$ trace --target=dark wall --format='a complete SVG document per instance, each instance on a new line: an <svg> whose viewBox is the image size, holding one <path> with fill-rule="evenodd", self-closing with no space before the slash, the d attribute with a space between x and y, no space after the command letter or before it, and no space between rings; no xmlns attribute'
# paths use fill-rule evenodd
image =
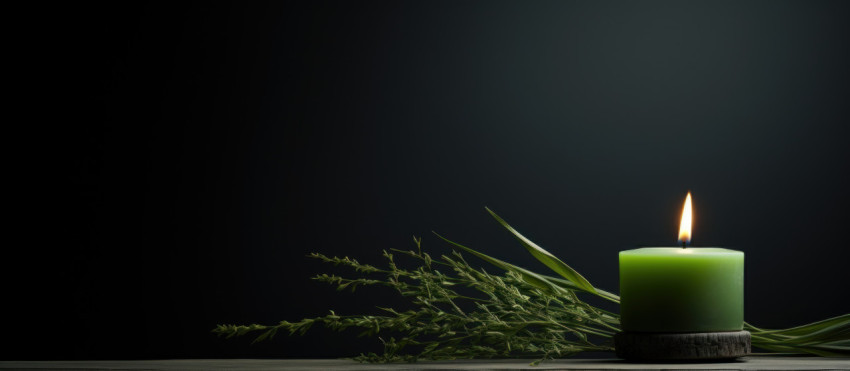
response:
<svg viewBox="0 0 850 371"><path fill-rule="evenodd" d="M2 352L4 359L53 359L203 357L312 357L345 356L379 349L377 340L322 332L250 346L248 339L222 340L208 332L218 323L273 323L326 313L368 313L378 304L397 303L391 291L338 292L308 277L335 269L304 257L314 250L380 264L381 249L413 247L411 236L423 236L425 248L439 254L449 250L432 236L432 230L493 255L541 271L545 270L483 211L486 205L604 289L617 290L617 251L643 246L675 245L683 195L692 190L695 209L694 246L725 246L746 252L746 319L761 327L786 327L850 312L847 287L845 230L850 222L848 122L850 118L850 4L841 2L316 2L263 4L150 3L83 5L49 10L53 18L40 24L37 40L51 40L41 68L55 76L40 97L55 144L36 147L32 152L56 166L32 199L39 200L24 218L30 244L10 251L3 280L10 332L17 342Z"/></svg>

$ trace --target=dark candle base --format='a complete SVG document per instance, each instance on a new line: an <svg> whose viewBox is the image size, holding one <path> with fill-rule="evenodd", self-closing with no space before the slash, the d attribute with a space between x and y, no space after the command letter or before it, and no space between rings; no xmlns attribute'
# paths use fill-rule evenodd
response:
<svg viewBox="0 0 850 371"><path fill-rule="evenodd" d="M615 334L614 339L617 356L628 360L645 361L670 360L670 361L685 360L697 361L702 360L721 360L747 356L751 350L751 334L747 331L733 331L731 332L673 333L653 333L623 332Z"/></svg>

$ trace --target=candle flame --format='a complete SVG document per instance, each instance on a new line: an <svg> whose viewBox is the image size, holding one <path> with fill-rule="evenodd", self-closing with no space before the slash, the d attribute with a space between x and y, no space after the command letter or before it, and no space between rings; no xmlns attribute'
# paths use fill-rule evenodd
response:
<svg viewBox="0 0 850 371"><path fill-rule="evenodd" d="M678 241L682 243L690 243L691 239L692 221L692 206L691 195L689 191L684 204L681 220Z"/></svg>

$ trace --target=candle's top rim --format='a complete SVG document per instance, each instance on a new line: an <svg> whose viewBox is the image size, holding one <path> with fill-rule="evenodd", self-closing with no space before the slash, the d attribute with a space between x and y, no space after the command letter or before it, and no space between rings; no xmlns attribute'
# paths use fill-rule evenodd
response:
<svg viewBox="0 0 850 371"><path fill-rule="evenodd" d="M743 254L743 252L724 248L714 247L687 248L677 247L644 247L636 249L621 251L620 254L637 255L662 255L666 256L675 255L731 255Z"/></svg>

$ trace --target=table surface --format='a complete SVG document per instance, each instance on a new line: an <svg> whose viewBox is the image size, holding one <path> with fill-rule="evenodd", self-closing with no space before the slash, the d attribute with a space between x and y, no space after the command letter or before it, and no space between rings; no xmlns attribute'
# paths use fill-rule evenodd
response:
<svg viewBox="0 0 850 371"><path fill-rule="evenodd" d="M326 359L223 359L119 361L0 361L0 369L31 370L149 370L171 371L183 370L187 371L252 370L286 371L291 370L487 370L689 370L850 370L850 358L791 357L773 356L752 356L742 358L734 362L708 363L630 363L614 359L559 359L545 362L538 366L529 366L530 360L518 359L491 360L427 361L414 363L374 364L363 364L348 360Z"/></svg>

